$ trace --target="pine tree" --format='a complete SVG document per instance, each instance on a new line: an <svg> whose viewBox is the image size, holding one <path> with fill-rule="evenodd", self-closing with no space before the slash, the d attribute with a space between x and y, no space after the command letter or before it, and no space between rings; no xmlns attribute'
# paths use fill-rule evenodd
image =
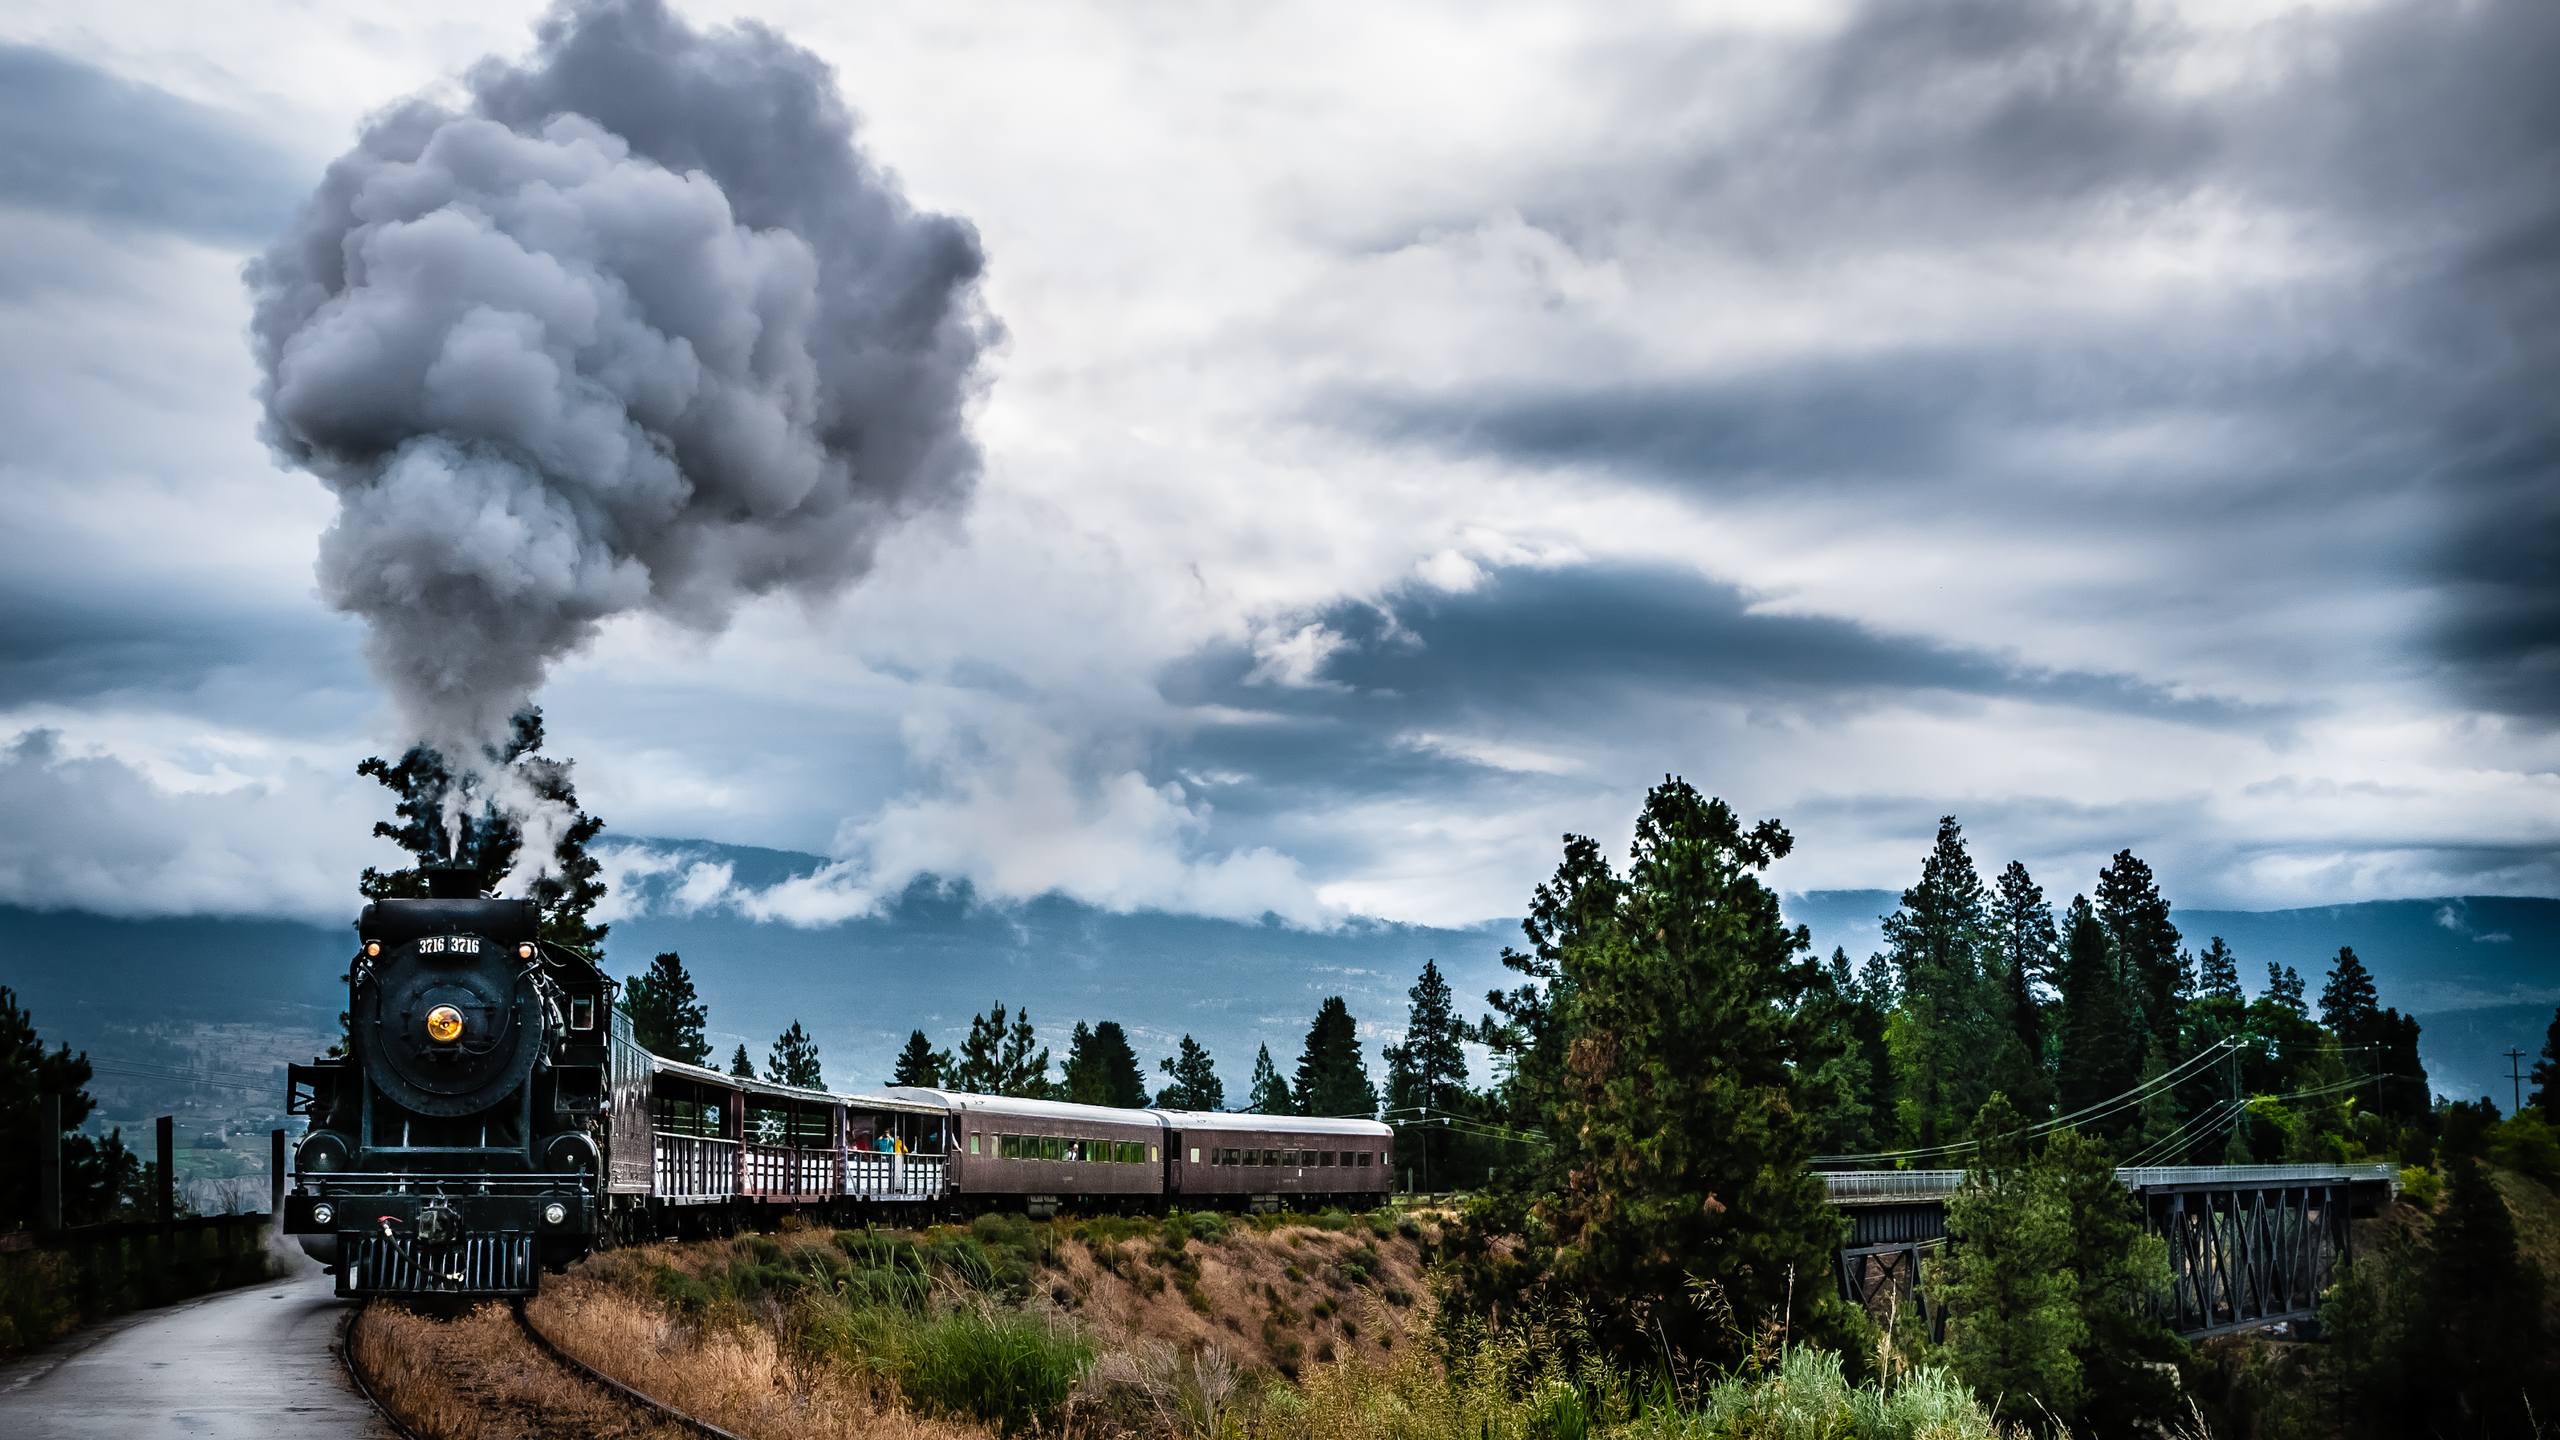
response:
<svg viewBox="0 0 2560 1440"><path fill-rule="evenodd" d="M752 1079L756 1076L755 1068L745 1045L740 1042L735 1050L729 1064L729 1073L734 1077Z"/></svg>
<svg viewBox="0 0 2560 1440"><path fill-rule="evenodd" d="M2011 861L2001 873L1991 911L1995 971L2009 1035L1995 1057L1991 1082L2032 1120L2052 1114L2053 1084L2045 1065L2045 1027L2039 988L2053 984L2059 962L2060 948L2052 908L2024 865Z"/></svg>
<svg viewBox="0 0 2560 1440"><path fill-rule="evenodd" d="M935 1049L921 1028L913 1030L898 1057L890 1083L894 1086L939 1088L954 1062L950 1051Z"/></svg>
<svg viewBox="0 0 2560 1440"><path fill-rule="evenodd" d="M988 1095L1002 1095L1009 1078L1002 1067L1001 1054L1008 1017L1007 1008L999 1001L987 1012L973 1016L968 1034L964 1037L956 1063L945 1071L948 1088L965 1093Z"/></svg>
<svg viewBox="0 0 2560 1440"><path fill-rule="evenodd" d="M2430 1259L2423 1298L2425 1360L2412 1371L2437 1394L2421 1413L2457 1423L2460 1434L2519 1435L2532 1433L2534 1417L2525 1412L2537 1389L2549 1404L2550 1362L2542 1347L2544 1275L2519 1250L2515 1225L2506 1203L2482 1167L2466 1156L2449 1164L2447 1196L2429 1242Z"/></svg>
<svg viewBox="0 0 2560 1440"><path fill-rule="evenodd" d="M2320 1020L2342 1045L2351 1047L2372 1042L2378 1013L2378 992L2370 973L2350 947L2341 947L2319 998Z"/></svg>
<svg viewBox="0 0 2560 1440"><path fill-rule="evenodd" d="M1003 1045L998 1062L1003 1087L995 1093L1017 1098L1057 1099L1061 1088L1050 1079L1051 1055L1046 1046L1040 1046L1026 1006L1015 1011L1012 1024L1005 1029Z"/></svg>
<svg viewBox="0 0 2560 1440"><path fill-rule="evenodd" d="M518 819L500 808L484 783L465 793L458 822L448 834L453 787L468 781L455 775L447 760L428 746L412 746L395 765L373 756L359 763L357 774L375 779L400 798L394 807L400 823L376 822L373 834L395 841L419 863L391 872L368 866L359 878L359 889L367 899L416 898L426 895L425 864L447 859L476 869L483 893L490 893L517 868L524 836ZM545 729L538 706L517 714L508 740L485 753L483 770L510 772L511 781L568 817L540 874L523 888L540 909L543 940L591 952L599 948L609 928L588 918L606 893L599 862L587 852L604 822L579 810L570 762L541 755Z"/></svg>
<svg viewBox="0 0 2560 1440"><path fill-rule="evenodd" d="M2100 874L2096 900L2097 910L2116 946L2118 962L2134 993L2131 1013L2136 1048L2156 1034L2174 1044L2181 1033L2182 1003L2191 984L2182 964L2179 933L2170 918L2170 903L2161 895L2150 868L2129 850L2122 850Z"/></svg>
<svg viewBox="0 0 2560 1440"><path fill-rule="evenodd" d="M824 1088L818 1048L795 1017L787 1029L778 1036L769 1054L765 1078L772 1083L810 1089Z"/></svg>
<svg viewBox="0 0 2560 1440"><path fill-rule="evenodd" d="M1249 1112L1269 1115L1291 1115L1302 1113L1287 1081L1273 1062L1266 1044L1259 1048L1251 1078L1248 1105Z"/></svg>
<svg viewBox="0 0 2560 1440"><path fill-rule="evenodd" d="M70 1211L74 1189L67 1170L73 1153L84 1138L77 1133L95 1107L85 1088L93 1074L86 1052L75 1054L64 1044L47 1051L30 1012L18 1006L13 989L0 985L0 1154L10 1158L0 1165L0 1231L33 1223L37 1216L36 1174L32 1160L43 1132L42 1101L45 1095L60 1096L66 1170L64 1192L66 1212Z"/></svg>
<svg viewBox="0 0 2560 1440"><path fill-rule="evenodd" d="M1293 1094L1303 1113L1313 1116L1370 1117L1377 1111L1377 1095L1369 1077L1354 1018L1350 1014L1342 996L1325 998L1309 1031L1295 1074Z"/></svg>
<svg viewBox="0 0 2560 1440"><path fill-rule="evenodd" d="M1982 1108L1973 1127L1979 1147L1966 1168L1964 1188L1947 1205L1948 1250L1942 1265L1941 1298L1954 1315L1949 1347L1956 1370L1979 1394L1993 1399L2007 1418L2037 1416L2039 1405L2061 1415L2077 1409L2082 1387L2079 1353L2088 1336L2070 1271L2072 1225L2064 1204L2029 1163L2022 1135L2024 1119L1997 1093Z"/></svg>
<svg viewBox="0 0 2560 1440"><path fill-rule="evenodd" d="M1808 1084L1808 1108L1816 1151L1830 1155L1863 1154L1881 1149L1891 1124L1890 1061L1885 1039L1885 1011L1872 1000L1852 971L1845 950L1836 946L1824 974L1821 994L1812 1002L1811 1012L1821 1057Z"/></svg>
<svg viewBox="0 0 2560 1440"><path fill-rule="evenodd" d="M2534 1085L2531 1102L2550 1123L2560 1127L2560 1010L2556 1010L2538 1061L2530 1072Z"/></svg>
<svg viewBox="0 0 2560 1440"><path fill-rule="evenodd" d="M695 1065L706 1064L712 1049L704 1034L708 1008L699 1001L695 986L677 952L659 952L645 974L630 978L625 989L624 1008L632 1020L634 1041L651 1053Z"/></svg>
<svg viewBox="0 0 2560 1440"><path fill-rule="evenodd" d="M1071 1032L1069 1048L1063 1064L1062 1098L1078 1103L1100 1104L1101 1083L1097 1067L1094 1062L1092 1030L1086 1022L1078 1021Z"/></svg>
<svg viewBox="0 0 2560 1440"><path fill-rule="evenodd" d="M1090 1028L1080 1022L1074 1030L1065 1067L1066 1099L1079 1103L1126 1108L1143 1108L1148 1103L1142 1072L1123 1027L1117 1021L1104 1021Z"/></svg>
<svg viewBox="0 0 2560 1440"><path fill-rule="evenodd" d="M1812 1152L1803 1072L1810 1034L1805 1001L1820 981L1802 927L1788 927L1760 874L1792 847L1784 826L1769 820L1746 829L1726 805L1669 776L1649 793L1637 825L1629 874L1607 911L1585 911L1558 952L1548 992L1560 1066L1555 1099L1536 1123L1551 1145L1535 1150L1486 1205L1486 1225L1508 1249L1461 1254L1454 1276L1461 1305L1587 1306L1603 1300L1588 1337L1623 1364L1719 1364L1735 1357L1742 1337L1784 1317L1800 1327L1817 1306L1809 1276L1830 1273L1842 1225L1806 1163ZM1714 1315L1691 1298L1708 1289L1731 1309Z"/></svg>
<svg viewBox="0 0 2560 1440"><path fill-rule="evenodd" d="M1943 817L1918 884L1903 892L1899 908L1883 920L1884 938L1900 979L1904 1008L1890 1032L1895 1044L1903 1135L1924 1148L1953 1136L1986 1097L1989 1072L1984 1060L1997 1043L1986 1007L1983 959L1992 942L1985 893L1953 816Z"/></svg>
<svg viewBox="0 0 2560 1440"><path fill-rule="evenodd" d="M1208 1112L1222 1111L1225 1107L1225 1093L1209 1052L1186 1033L1182 1036L1176 1056L1163 1059L1159 1070L1173 1078L1156 1096L1156 1106L1172 1109Z"/></svg>
<svg viewBox="0 0 2560 1440"><path fill-rule="evenodd" d="M2174 1377L2181 1346L2156 1316L2171 1277L2167 1243L2147 1228L2139 1200L2117 1179L2114 1160L2099 1142L2068 1128L2048 1137L2035 1163L2041 1186L2055 1199L2070 1228L2063 1270L2072 1286L2084 1337L2075 1347L2084 1396L2079 1433L2171 1433L2185 1411Z"/></svg>
<svg viewBox="0 0 2560 1440"><path fill-rule="evenodd" d="M1503 1071L1498 1091L1504 1113L1515 1125L1535 1126L1557 1101L1564 1074L1563 1036L1553 1017L1571 999L1572 980L1563 963L1564 954L1598 928L1611 923L1623 886L1591 838L1567 833L1563 838L1564 855L1554 875L1536 888L1521 927L1530 947L1525 952L1505 947L1500 958L1505 967L1527 978L1521 986L1487 994L1490 1013L1480 1025L1478 1039L1492 1051Z"/></svg>
<svg viewBox="0 0 2560 1440"><path fill-rule="evenodd" d="M2292 966L2280 966L2270 961L2268 969L2268 982L2265 997L2281 1008L2299 1016L2306 1014L2304 981Z"/></svg>
<svg viewBox="0 0 2560 1440"><path fill-rule="evenodd" d="M1451 1133L1443 1121L1467 1115L1472 1107L1464 1045L1469 1029L1455 1014L1453 993L1432 958L1408 992L1410 1005L1405 1041L1383 1048L1387 1068L1386 1106L1399 1127L1397 1157L1418 1168L1425 1191L1450 1176Z"/></svg>
<svg viewBox="0 0 2560 1440"><path fill-rule="evenodd" d="M2236 1006L2245 1002L2236 958L2227 946L2223 938L2217 935L2210 938L2209 945L2199 960L2199 992L2201 997L2226 1000Z"/></svg>
<svg viewBox="0 0 2560 1440"><path fill-rule="evenodd" d="M2085 897L2074 895L2065 924L2065 952L2060 981L2061 1005L2060 1057L2057 1078L2058 1102L2063 1113L2075 1113L2131 1088L2137 1078L2139 1053L2115 942ZM2126 1124L2124 1116L2108 1116L2091 1122L2103 1134L2121 1134Z"/></svg>

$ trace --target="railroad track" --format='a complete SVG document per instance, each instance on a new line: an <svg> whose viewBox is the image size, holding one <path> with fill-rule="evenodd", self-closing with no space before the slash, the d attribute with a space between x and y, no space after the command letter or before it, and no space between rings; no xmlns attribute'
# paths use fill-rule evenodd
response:
<svg viewBox="0 0 2560 1440"><path fill-rule="evenodd" d="M587 1365L557 1345L533 1322L522 1301L511 1306L511 1312L519 1329L540 1351L571 1372L608 1391L630 1404L707 1440L743 1440L732 1432L690 1416Z"/></svg>
<svg viewBox="0 0 2560 1440"><path fill-rule="evenodd" d="M356 1328L369 1302L361 1302L348 1308L339 1325L335 1348L350 1382L387 1428L402 1440L427 1440L381 1400L356 1358L355 1343Z"/></svg>
<svg viewBox="0 0 2560 1440"><path fill-rule="evenodd" d="M551 1340L534 1322L520 1301L508 1307L516 1328L533 1348L554 1364L648 1417L706 1440L743 1440L732 1432L689 1415L584 1363ZM337 1349L351 1383L400 1440L429 1440L384 1403L356 1358L355 1330L370 1302L350 1308L340 1326Z"/></svg>

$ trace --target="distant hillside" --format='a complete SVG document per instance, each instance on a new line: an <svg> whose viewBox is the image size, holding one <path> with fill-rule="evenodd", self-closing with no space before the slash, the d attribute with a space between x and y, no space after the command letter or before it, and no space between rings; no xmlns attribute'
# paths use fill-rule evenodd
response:
<svg viewBox="0 0 2560 1440"><path fill-rule="evenodd" d="M2263 988L2268 964L2290 965L2301 973L2314 997L2340 946L2352 946L2374 974L2383 1002L2420 1017L2423 1057L2438 1093L2466 1097L2489 1095L2504 1109L2511 1103L2506 1049L2522 1048L2530 1065L2560 1000L2560 899L2464 896L2449 899L2388 901L2273 911L2175 909L2172 919L2194 948L2219 934L2239 957L2244 982L2253 996ZM1893 909L1899 895L1883 890L1811 891L1786 900L1789 917L1808 926L1822 954L1838 944L1859 960L1881 946L1880 917Z"/></svg>
<svg viewBox="0 0 2560 1440"><path fill-rule="evenodd" d="M1114 914L1055 897L1022 905L977 904L965 888L921 883L874 916L813 930L750 922L724 909L682 915L666 903L678 876L659 876L634 885L645 912L616 922L607 949L616 975L636 974L658 950L679 949L703 987L721 1055L743 1040L760 1063L774 1035L796 1018L818 1038L832 1083L878 1083L910 1027L953 1044L972 1013L996 1002L1027 1006L1058 1056L1076 1019L1120 1018L1150 1067L1187 1031L1211 1047L1232 1100L1241 1101L1257 1043L1285 1067L1293 1062L1319 999L1344 994L1372 1047L1396 1036L1414 973L1436 956L1469 1007L1509 978L1496 956L1519 936L1513 920L1456 930L1359 921L1327 932L1156 913ZM2175 920L2194 943L2219 933L2238 951L2253 991L2270 961L2291 964L2316 983L2340 944L2352 944L2375 971L2385 1002L2421 1015L2430 1076L2443 1093L2508 1097L2504 1049L2537 1050L2560 993L2560 900L2477 898L2266 912L2177 910ZM80 1045L115 1020L182 1015L209 1021L273 1018L281 1006L298 1022L325 1028L342 1006L349 926L216 919L135 921L0 908L0 983L17 989L49 1036ZM1877 920L1895 901L1891 891L1815 891L1785 901L1824 952L1837 943L1861 959L1881 943ZM738 883L760 887L818 866L818 856L688 842L648 843L732 866Z"/></svg>

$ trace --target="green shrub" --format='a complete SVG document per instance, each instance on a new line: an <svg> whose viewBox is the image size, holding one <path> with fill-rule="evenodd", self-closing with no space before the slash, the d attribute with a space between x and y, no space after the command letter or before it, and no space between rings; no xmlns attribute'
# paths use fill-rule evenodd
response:
<svg viewBox="0 0 2560 1440"><path fill-rule="evenodd" d="M2487 1153L2493 1164L2548 1184L2560 1184L2560 1138L2541 1114L2528 1110L2502 1122L2491 1132Z"/></svg>
<svg viewBox="0 0 2560 1440"><path fill-rule="evenodd" d="M2420 1208L2432 1211L2438 1206L2444 1192L2444 1182L2440 1173L2427 1166L2406 1166L2399 1171L2401 1195L2404 1200Z"/></svg>
<svg viewBox="0 0 2560 1440"><path fill-rule="evenodd" d="M1070 1325L985 1305L968 1305L934 1316L898 1324L853 1325L856 1339L870 1347L874 1365L896 1383L909 1402L928 1412L973 1418L1009 1434L1049 1426L1093 1360L1093 1349Z"/></svg>

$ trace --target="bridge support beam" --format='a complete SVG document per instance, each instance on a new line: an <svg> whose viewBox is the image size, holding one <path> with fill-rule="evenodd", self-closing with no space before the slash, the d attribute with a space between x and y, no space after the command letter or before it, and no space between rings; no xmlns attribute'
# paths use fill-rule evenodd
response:
<svg viewBox="0 0 2560 1440"><path fill-rule="evenodd" d="M2143 1199L2150 1227L2168 1242L2172 1285L2164 1319L2189 1338L2315 1315L2321 1292L2350 1247L2348 1187L2332 1182L2232 1186L2182 1185L2145 1189Z"/></svg>

